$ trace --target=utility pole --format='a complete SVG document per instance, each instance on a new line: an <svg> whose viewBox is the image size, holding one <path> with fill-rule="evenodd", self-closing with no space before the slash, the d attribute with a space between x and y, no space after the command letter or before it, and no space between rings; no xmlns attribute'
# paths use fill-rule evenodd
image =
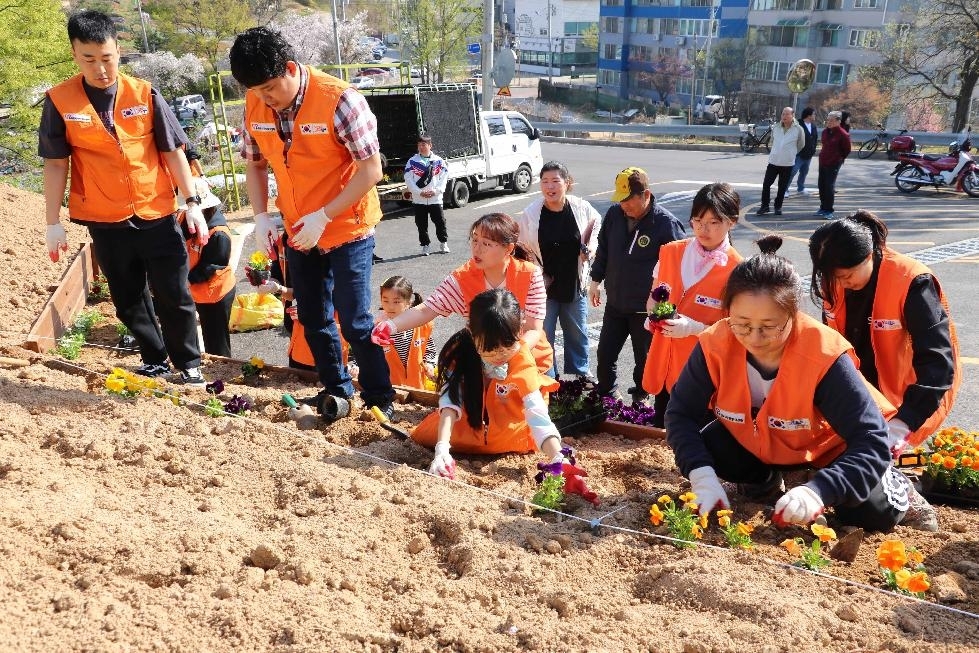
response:
<svg viewBox="0 0 979 653"><path fill-rule="evenodd" d="M481 48L482 94L482 110L492 110L493 91L492 70L493 66L494 30L494 0L484 0L484 18Z"/></svg>
<svg viewBox="0 0 979 653"><path fill-rule="evenodd" d="M335 44L337 63L338 66L342 65L341 50L338 23L337 3L336 0L332 0L332 7L333 29ZM343 69L338 69L340 79L346 79L346 75L343 74Z"/></svg>
<svg viewBox="0 0 979 653"><path fill-rule="evenodd" d="M552 4L551 0L548 0L547 9L547 28L548 50L548 55L547 59L548 67L548 80L549 84L553 84L552 74L553 64L553 50L552 27Z"/></svg>
<svg viewBox="0 0 979 653"><path fill-rule="evenodd" d="M149 53L148 41L147 36L144 14L142 9L141 0L135 0L136 9L137 9L139 16L142 32L142 37L144 50L144 53Z"/></svg>

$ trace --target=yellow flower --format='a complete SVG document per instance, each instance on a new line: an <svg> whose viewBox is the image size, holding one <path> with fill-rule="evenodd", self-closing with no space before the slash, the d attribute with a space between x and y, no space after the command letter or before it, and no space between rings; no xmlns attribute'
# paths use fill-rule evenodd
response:
<svg viewBox="0 0 979 653"><path fill-rule="evenodd" d="M930 463L937 465L941 463L944 457L941 453L935 452L930 457Z"/></svg>
<svg viewBox="0 0 979 653"><path fill-rule="evenodd" d="M105 385L106 389L112 392L122 392L126 386L126 382L123 378L113 375L106 378Z"/></svg>
<svg viewBox="0 0 979 653"><path fill-rule="evenodd" d="M263 369L265 364L262 358L256 356L252 356L249 360L249 363L253 366L259 369Z"/></svg>
<svg viewBox="0 0 979 653"><path fill-rule="evenodd" d="M906 588L909 592L916 593L926 592L930 587L930 582L926 573L922 572L917 572L912 574L907 583Z"/></svg>
<svg viewBox="0 0 979 653"><path fill-rule="evenodd" d="M811 529L812 533L818 537L821 542L828 542L837 538L834 529L818 524L812 524Z"/></svg>
<svg viewBox="0 0 979 653"><path fill-rule="evenodd" d="M957 465L956 459L950 456L945 456L942 462L943 467L950 470L955 468Z"/></svg>
<svg viewBox="0 0 979 653"><path fill-rule="evenodd" d="M729 516L733 514L733 511L729 509L721 509L716 512L716 513L718 517Z"/></svg>
<svg viewBox="0 0 979 653"><path fill-rule="evenodd" d="M682 494L678 497L681 502L687 503L694 502L697 498L696 494L691 491Z"/></svg>
<svg viewBox="0 0 979 653"><path fill-rule="evenodd" d="M708 526L708 519L709 515L708 514L705 514L701 515L699 520L699 524L702 529L706 529Z"/></svg>
<svg viewBox="0 0 979 653"><path fill-rule="evenodd" d="M911 571L905 568L902 568L895 572L894 577L895 583L899 589L907 589L908 583L911 577Z"/></svg>
<svg viewBox="0 0 979 653"><path fill-rule="evenodd" d="M654 526L658 526L661 524L665 516L657 504L653 504L651 507L649 512L650 516L650 520Z"/></svg>
<svg viewBox="0 0 979 653"><path fill-rule="evenodd" d="M740 521L737 525L737 530L740 535L749 536L753 531L754 527L751 525Z"/></svg>
<svg viewBox="0 0 979 653"><path fill-rule="evenodd" d="M786 539L779 545L787 550L789 554L793 556L797 556L801 555L801 547L797 539Z"/></svg>
<svg viewBox="0 0 979 653"><path fill-rule="evenodd" d="M270 263L268 256L263 251L254 251L249 258L249 266L255 270L263 270L267 269Z"/></svg>
<svg viewBox="0 0 979 653"><path fill-rule="evenodd" d="M718 517L718 525L722 528L726 528L730 526L731 519L729 515L722 515Z"/></svg>
<svg viewBox="0 0 979 653"><path fill-rule="evenodd" d="M702 535L703 535L701 527L697 524L691 525L691 533L698 539L702 539Z"/></svg>
<svg viewBox="0 0 979 653"><path fill-rule="evenodd" d="M683 507L692 513L696 513L697 512L699 508L698 504L689 502L683 504Z"/></svg>
<svg viewBox="0 0 979 653"><path fill-rule="evenodd" d="M908 559L904 543L898 540L886 540L878 548L876 552L878 563L880 566L891 571L895 572L904 567Z"/></svg>
<svg viewBox="0 0 979 653"><path fill-rule="evenodd" d="M673 499L668 495L663 495L659 497L657 501L661 504L665 504L672 503Z"/></svg>

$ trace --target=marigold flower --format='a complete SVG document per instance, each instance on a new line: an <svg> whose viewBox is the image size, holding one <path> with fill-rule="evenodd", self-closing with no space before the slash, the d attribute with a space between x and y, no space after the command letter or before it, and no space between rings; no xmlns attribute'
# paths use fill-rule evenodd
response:
<svg viewBox="0 0 979 653"><path fill-rule="evenodd" d="M954 469L957 465L956 459L950 456L945 456L942 462L942 466L946 469L950 469L948 470Z"/></svg>
<svg viewBox="0 0 979 653"><path fill-rule="evenodd" d="M828 542L837 538L834 529L818 524L814 523L811 527L812 533L818 537L821 542Z"/></svg>
<svg viewBox="0 0 979 653"><path fill-rule="evenodd" d="M658 526L661 524L665 516L657 504L653 504L651 507L649 512L650 516L650 520L654 526Z"/></svg>
<svg viewBox="0 0 979 653"><path fill-rule="evenodd" d="M973 460L970 456L966 455L960 459L961 466L964 468L971 468Z"/></svg>
<svg viewBox="0 0 979 653"><path fill-rule="evenodd" d="M793 556L799 556L801 553L801 547L797 539L786 539L779 545L786 549L789 554Z"/></svg>
<svg viewBox="0 0 979 653"><path fill-rule="evenodd" d="M925 572L917 572L912 574L908 581L905 589L913 593L921 593L927 591L930 587L930 580Z"/></svg>
<svg viewBox="0 0 979 653"><path fill-rule="evenodd" d="M908 559L905 546L903 542L898 540L886 540L878 548L876 552L878 563L880 566L891 571L895 572L904 567Z"/></svg>
<svg viewBox="0 0 979 653"><path fill-rule="evenodd" d="M917 567L919 565L923 563L924 557L922 553L915 548L911 547L907 551L908 564L913 567Z"/></svg>
<svg viewBox="0 0 979 653"><path fill-rule="evenodd" d="M930 457L930 462L936 465L941 464L944 457L941 453L935 452Z"/></svg>
<svg viewBox="0 0 979 653"><path fill-rule="evenodd" d="M975 471L979 471L979 457L975 458L974 457L971 467L971 469Z"/></svg>
<svg viewBox="0 0 979 653"><path fill-rule="evenodd" d="M933 441L935 449L940 448L944 446L945 442L943 438L941 437L935 437Z"/></svg>
<svg viewBox="0 0 979 653"><path fill-rule="evenodd" d="M688 503L694 502L697 498L697 495L691 491L682 494L678 497L681 502Z"/></svg>
<svg viewBox="0 0 979 653"><path fill-rule="evenodd" d="M911 576L911 571L905 568L902 568L894 572L894 578L896 586L900 589L906 590Z"/></svg>
<svg viewBox="0 0 979 653"><path fill-rule="evenodd" d="M726 528L730 526L731 519L729 515L722 515L718 517L718 525L722 528Z"/></svg>
<svg viewBox="0 0 979 653"><path fill-rule="evenodd" d="M668 495L663 495L659 497L657 501L661 504L665 504L672 503L673 499Z"/></svg>
<svg viewBox="0 0 979 653"><path fill-rule="evenodd" d="M737 530L740 535L749 536L753 532L754 528L752 525L742 522L738 522L737 526Z"/></svg>

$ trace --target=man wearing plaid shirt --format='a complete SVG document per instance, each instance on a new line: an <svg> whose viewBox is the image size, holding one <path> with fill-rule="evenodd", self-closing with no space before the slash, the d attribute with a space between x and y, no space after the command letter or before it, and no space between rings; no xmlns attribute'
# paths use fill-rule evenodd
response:
<svg viewBox="0 0 979 653"><path fill-rule="evenodd" d="M344 416L350 407L346 400L354 394L351 376L342 359L340 339L333 313L339 316L340 328L360 368L359 377L365 406L377 406L390 418L394 395L382 349L370 341L373 320L370 308L372 255L374 248L374 228L382 215L375 185L383 176L374 116L362 95L341 80L298 63L293 48L275 31L261 26L238 35L230 52L231 73L247 89L241 154L246 160L246 189L255 214L255 235L257 246L273 253L277 232L268 211L268 170L271 166L278 188L277 204L288 236L286 258L299 314L324 390L316 400L322 416L330 420Z"/></svg>

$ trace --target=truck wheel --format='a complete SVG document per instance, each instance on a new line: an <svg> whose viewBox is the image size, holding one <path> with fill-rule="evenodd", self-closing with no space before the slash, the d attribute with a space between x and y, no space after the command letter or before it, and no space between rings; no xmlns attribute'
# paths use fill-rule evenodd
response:
<svg viewBox="0 0 979 653"><path fill-rule="evenodd" d="M470 190L468 184L462 180L457 180L453 182L451 193L451 205L455 208L462 208L468 203L470 195Z"/></svg>
<svg viewBox="0 0 979 653"><path fill-rule="evenodd" d="M511 184L511 188L514 193L522 194L527 192L531 187L533 180L533 175L529 165L523 164L514 172Z"/></svg>

